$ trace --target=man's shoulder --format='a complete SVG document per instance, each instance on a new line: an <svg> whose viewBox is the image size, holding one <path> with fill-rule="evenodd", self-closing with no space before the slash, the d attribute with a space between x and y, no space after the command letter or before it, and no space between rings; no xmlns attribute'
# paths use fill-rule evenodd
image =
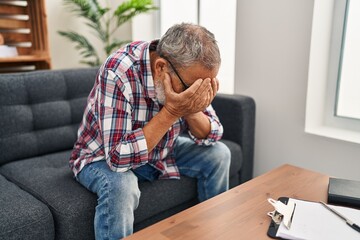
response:
<svg viewBox="0 0 360 240"><path fill-rule="evenodd" d="M126 45L125 45L124 49L125 49L131 54L138 55L139 51L143 51L149 47L150 43L145 41L135 41L130 43Z"/></svg>
<svg viewBox="0 0 360 240"><path fill-rule="evenodd" d="M128 44L123 47L120 48L109 56L105 62L104 65L104 69L113 70L111 71L118 72L119 70L123 73L130 69L134 66L138 65L140 61L145 61L147 60L143 58L145 50L146 52L149 46L149 42L141 41L136 41Z"/></svg>

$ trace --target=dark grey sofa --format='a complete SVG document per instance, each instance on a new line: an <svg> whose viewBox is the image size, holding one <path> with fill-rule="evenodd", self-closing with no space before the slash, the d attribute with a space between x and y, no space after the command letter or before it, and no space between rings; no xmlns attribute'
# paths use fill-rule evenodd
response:
<svg viewBox="0 0 360 240"><path fill-rule="evenodd" d="M95 195L88 191L75 181L67 163L73 146L88 94L94 82L97 70L96 68L85 69L57 70L10 74L0 74L0 222L0 239L29 239L33 240L50 239L87 239L94 239L93 226L94 212L97 200ZM252 178L253 162L255 107L253 99L246 96L219 94L212 103L224 126L224 136L222 141L228 145L232 154L230 185L233 187ZM182 176L181 180L164 180L141 183L140 188L142 194L139 206L135 213L135 231L147 226L197 203L196 196L196 180Z"/></svg>

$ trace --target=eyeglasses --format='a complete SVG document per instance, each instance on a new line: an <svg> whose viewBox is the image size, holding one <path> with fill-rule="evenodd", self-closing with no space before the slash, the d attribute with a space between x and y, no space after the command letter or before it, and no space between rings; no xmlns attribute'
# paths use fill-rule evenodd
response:
<svg viewBox="0 0 360 240"><path fill-rule="evenodd" d="M190 86L185 83L182 79L174 66L167 58L162 55L159 56L163 58L164 58L170 65L179 79L183 86L185 90L189 88Z"/></svg>

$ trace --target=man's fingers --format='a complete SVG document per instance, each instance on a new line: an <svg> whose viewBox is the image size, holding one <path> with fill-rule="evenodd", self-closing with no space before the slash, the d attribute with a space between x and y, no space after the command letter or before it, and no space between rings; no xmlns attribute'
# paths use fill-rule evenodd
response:
<svg viewBox="0 0 360 240"><path fill-rule="evenodd" d="M211 79L211 87L209 91L210 94L210 98L213 99L215 97L216 93L216 84L214 79Z"/></svg>
<svg viewBox="0 0 360 240"><path fill-rule="evenodd" d="M218 92L220 86L218 85L220 84L218 79L216 78L214 78L216 83L216 92Z"/></svg>
<svg viewBox="0 0 360 240"><path fill-rule="evenodd" d="M212 97L213 99L216 95L218 90L218 86L216 78L213 78L211 82L212 86L212 90L211 88L212 93Z"/></svg>
<svg viewBox="0 0 360 240"><path fill-rule="evenodd" d="M219 84L219 82L217 78L213 78L212 81L212 87L215 93L216 94L218 90Z"/></svg>
<svg viewBox="0 0 360 240"><path fill-rule="evenodd" d="M180 93L183 97L189 98L193 96L198 90L200 86L201 86L203 81L202 79L199 79L195 81L189 88L184 91Z"/></svg>
<svg viewBox="0 0 360 240"><path fill-rule="evenodd" d="M163 82L165 91L167 93L172 93L174 92L171 81L170 75L167 73L165 73L165 77Z"/></svg>
<svg viewBox="0 0 360 240"><path fill-rule="evenodd" d="M196 94L201 95L207 94L208 93L210 88L211 88L211 84L210 81L212 81L208 78L207 78L205 79L204 79L202 83L198 89L196 93Z"/></svg>

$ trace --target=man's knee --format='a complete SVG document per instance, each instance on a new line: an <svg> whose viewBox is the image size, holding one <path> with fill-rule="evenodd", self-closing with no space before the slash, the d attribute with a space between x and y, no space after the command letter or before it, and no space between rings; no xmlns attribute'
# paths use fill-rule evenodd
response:
<svg viewBox="0 0 360 240"><path fill-rule="evenodd" d="M105 182L104 186L104 191L106 191L110 198L117 202L128 203L132 205L136 208L139 205L140 191L138 186L137 177L130 171L122 173L115 173L109 178Z"/></svg>
<svg viewBox="0 0 360 240"><path fill-rule="evenodd" d="M212 161L217 163L218 165L223 166L229 168L231 160L231 153L229 148L222 142L218 142L212 146L212 151L211 155L212 157Z"/></svg>

